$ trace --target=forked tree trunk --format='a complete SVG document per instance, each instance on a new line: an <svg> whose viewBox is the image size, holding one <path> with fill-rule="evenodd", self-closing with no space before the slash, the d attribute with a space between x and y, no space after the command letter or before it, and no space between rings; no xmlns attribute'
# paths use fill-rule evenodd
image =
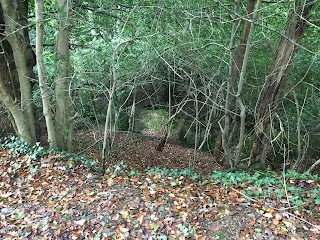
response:
<svg viewBox="0 0 320 240"><path fill-rule="evenodd" d="M3 68L0 81L0 100L10 112L15 122L20 139L31 144L34 144L36 140L35 127L35 122L32 101L32 88L29 80L32 78L32 68L34 65L35 59L34 54L29 45L29 39L27 25L28 1L6 0L0 0L3 15L1 15L5 23L5 32L6 38L2 46L5 46L6 39L11 46L3 47L3 51L13 55L14 63L7 62L7 67L2 63L8 60L4 57L1 58L1 68ZM19 83L18 91L9 89L6 85L6 81L14 80L16 77ZM16 76L13 70L15 68L17 72L17 76ZM4 79L3 77L7 77L9 79Z"/></svg>
<svg viewBox="0 0 320 240"><path fill-rule="evenodd" d="M278 96L280 88L286 72L295 52L298 43L304 31L308 17L314 1L312 0L296 0L287 19L286 30L284 35L281 39L277 49L276 58L269 75L266 76L264 89L259 100L259 106L257 119L255 127L255 135L249 164L259 161L264 163L267 152L270 145L269 138L268 140L270 124L273 119L275 108L275 102Z"/></svg>
<svg viewBox="0 0 320 240"><path fill-rule="evenodd" d="M103 174L105 174L107 165L109 162L111 154L112 148L113 131L112 130L112 108L114 95L116 87L116 83L114 81L110 90L109 88L109 99L104 128L104 135L102 153L102 170Z"/></svg>
<svg viewBox="0 0 320 240"><path fill-rule="evenodd" d="M220 159L220 154L222 146L224 145L224 151L227 158L229 154L229 147L227 142L229 137L229 133L231 118L231 113L234 109L236 99L237 85L242 67L244 59L245 52L248 45L248 37L250 32L251 22L249 21L244 21L241 33L239 46L235 51L231 50L235 48L235 42L236 32L238 25L238 21L235 20L237 17L235 17L232 28L232 34L230 42L230 64L228 78L226 98L225 105L225 114L221 126L223 126L223 130L220 130L216 139L214 151L214 156L216 159ZM246 19L252 19L255 2L255 0L249 0L247 4L246 13ZM241 0L236 1L235 12L237 12Z"/></svg>
<svg viewBox="0 0 320 240"><path fill-rule="evenodd" d="M238 89L236 95L236 100L238 107L240 111L240 117L239 138L238 143L235 150L234 158L230 159L229 158L230 166L231 167L235 167L239 164L245 137L245 124L246 112L246 108L242 100L242 90L243 88L245 75L248 62L249 55L250 49L250 45L252 38L252 37L254 30L254 23L257 21L260 9L262 2L262 0L257 0L256 5L255 11L252 17L253 21L250 25L249 29L249 33L247 39L247 46L244 54L242 67L239 78L238 85L237 84Z"/></svg>
<svg viewBox="0 0 320 240"><path fill-rule="evenodd" d="M104 135L102 151L102 169L103 175L106 171L106 168L108 163L109 163L112 150L112 143L114 136L114 132L112 128L112 115L113 115L112 111L114 95L116 90L117 74L116 68L117 54L118 48L121 44L117 46L113 49L113 51L111 61L112 62L111 69L112 80L110 83L110 87L108 90L109 99L107 111L105 120L104 131Z"/></svg>

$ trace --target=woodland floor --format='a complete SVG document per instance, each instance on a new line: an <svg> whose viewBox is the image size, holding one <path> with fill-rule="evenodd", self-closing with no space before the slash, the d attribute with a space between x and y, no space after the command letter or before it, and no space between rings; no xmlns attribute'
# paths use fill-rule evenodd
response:
<svg viewBox="0 0 320 240"><path fill-rule="evenodd" d="M194 167L194 172L201 174L209 174L214 170L221 170L220 166L212 157L211 153L202 152L198 152L194 156L194 149L181 145L178 140L169 138L162 152L156 151L155 148L164 134L148 131L144 131L144 134L129 134L125 132L116 134L113 144L113 152L111 162L111 166L122 161L131 170L145 171L147 169L156 168L177 169L182 170L189 168L190 164L194 158L196 159ZM87 132L82 132L77 134L75 147L79 153L85 149L88 148L84 153L93 159L101 160L102 131L89 131ZM100 142L91 147L96 141Z"/></svg>
<svg viewBox="0 0 320 240"><path fill-rule="evenodd" d="M230 187L215 181L206 176L196 179L184 176L166 176L158 174L144 174L129 176L113 169L103 176L96 172L92 172L88 167L55 154L32 160L27 156L14 157L3 151L0 156L0 239L144 239L298 239L320 239L320 206L308 203L298 207L286 205L286 197L279 199L273 196L253 199L240 193L245 189L255 190L254 185L248 183L241 187L237 186ZM113 161L123 160L129 170L142 170L153 167L185 169L192 154L192 150L176 144L170 141L163 152L158 152L153 148L157 143L157 138L143 137L133 137L127 138L125 134L120 134L114 145L126 149L115 154ZM194 168L200 173L208 173L220 167L205 154L200 154L196 157L199 162ZM290 182L295 185L304 186L307 197L312 198L307 193L309 189L319 188L319 182L302 180ZM84 149L94 142L88 134L78 135L78 147ZM99 153L91 150L93 156Z"/></svg>

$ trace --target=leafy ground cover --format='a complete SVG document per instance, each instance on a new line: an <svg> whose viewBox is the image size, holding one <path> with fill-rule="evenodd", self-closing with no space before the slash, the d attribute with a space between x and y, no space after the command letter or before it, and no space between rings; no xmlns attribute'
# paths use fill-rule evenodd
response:
<svg viewBox="0 0 320 240"><path fill-rule="evenodd" d="M152 131L145 131L144 135L138 134L118 133L113 141L113 150L111 164L114 165L121 161L130 169L141 172L151 168L156 168L179 169L179 171L190 167L190 162L195 156L196 160L194 167L194 171L200 174L210 174L212 170L220 170L221 168L217 162L213 160L211 154L204 152L198 152L194 156L194 149L182 145L175 139L170 138L167 142L163 151L159 152L155 150L155 146L158 144L159 140L165 134ZM81 153L86 153L89 159L96 159L100 162L101 149L97 148L100 142L97 142L103 138L103 130L98 130L94 131L84 131L76 133L76 138L75 148ZM84 148L88 151L83 152Z"/></svg>
<svg viewBox="0 0 320 240"><path fill-rule="evenodd" d="M288 172L285 178L269 172L239 172L233 173L214 171L208 175L194 174L187 170L170 170L155 168L143 173L120 164L110 167L104 176L63 154L47 153L39 147L35 147L25 155L22 149L10 153L4 150L0 155L0 239L7 239L320 239L320 214L319 177Z"/></svg>

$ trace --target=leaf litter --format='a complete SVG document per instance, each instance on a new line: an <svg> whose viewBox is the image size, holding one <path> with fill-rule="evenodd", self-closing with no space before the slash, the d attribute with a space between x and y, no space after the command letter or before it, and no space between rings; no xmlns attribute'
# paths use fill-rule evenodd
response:
<svg viewBox="0 0 320 240"><path fill-rule="evenodd" d="M253 188L252 183L245 182L240 186L231 187L205 176L196 179L185 176L171 176L154 173L147 173L129 176L128 172L114 174L115 169L110 169L109 173L103 176L76 162L63 158L57 154L48 155L40 159L32 160L26 156L13 157L1 153L0 170L0 239L200 239L319 239L320 233L320 209L319 204L306 203L299 206L288 206L284 198L280 199L273 196L251 198L244 194L245 190ZM308 189L319 189L319 184L315 181L292 181L292 185L302 185L306 187L305 198L312 198L312 194L308 194Z"/></svg>

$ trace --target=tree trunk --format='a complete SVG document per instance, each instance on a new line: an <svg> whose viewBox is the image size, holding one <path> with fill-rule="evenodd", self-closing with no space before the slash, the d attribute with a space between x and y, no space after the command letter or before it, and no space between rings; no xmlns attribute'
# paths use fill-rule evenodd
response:
<svg viewBox="0 0 320 240"><path fill-rule="evenodd" d="M242 148L244 144L245 127L246 109L244 103L243 105L242 96L242 92L247 65L249 56L250 46L251 41L254 30L254 23L257 21L260 9L261 3L262 5L262 0L258 0L256 4L256 8L252 18L253 22L250 24L249 31L247 38L247 42L246 44L247 46L244 53L242 67L240 74L238 83L237 85L238 89L236 95L236 100L238 107L240 111L240 118L241 124L240 122L239 138L237 146L235 150L235 157L231 159L229 159L230 165L230 167L234 167L237 166L240 161L240 157L242 152Z"/></svg>
<svg viewBox="0 0 320 240"><path fill-rule="evenodd" d="M35 3L36 27L36 51L38 71L39 84L41 93L41 97L43 106L43 113L45 118L48 136L49 148L53 148L57 147L56 140L53 117L51 111L52 107L50 103L50 90L46 82L45 77L45 68L43 60L43 39L44 35L43 16L43 0L36 0Z"/></svg>
<svg viewBox="0 0 320 240"><path fill-rule="evenodd" d="M278 96L281 85L289 65L294 55L297 44L303 34L310 11L312 7L313 1L309 0L304 1L300 0L296 0L294 6L292 8L287 20L285 35L281 39L277 49L276 58L269 75L266 76L264 88L259 100L259 106L257 119L255 127L255 135L249 164L259 161L264 162L270 144L268 139L269 128L275 112L275 102Z"/></svg>
<svg viewBox="0 0 320 240"><path fill-rule="evenodd" d="M69 80L69 20L69 13L71 1L69 0L56 0L57 6L57 11L58 33L56 39L56 55L57 65L55 85L56 110L55 115L56 129L57 135L56 137L58 148L62 150L71 150L69 135L72 130L72 123L69 110L69 103L70 103L68 94Z"/></svg>
<svg viewBox="0 0 320 240"><path fill-rule="evenodd" d="M107 111L105 121L104 131L104 135L102 153L102 171L105 175L107 162L108 160L109 162L112 149L112 140L113 136L112 125L112 113L113 97L116 88L116 84L114 81L110 90L109 88L109 99Z"/></svg>
<svg viewBox="0 0 320 240"><path fill-rule="evenodd" d="M35 57L29 43L30 42L28 34L27 23L28 1L6 0L0 0L3 16L2 14L0 20L5 22L5 40L3 44L3 51L9 54L9 58L1 57L1 72L4 71L1 76L0 92L1 90L0 98L5 107L9 110L13 117L17 128L18 134L21 140L29 143L34 144L36 140L34 115L32 101L32 87L29 80L33 77L32 67L35 65ZM15 87L10 91L6 83L11 81L13 82L12 87ZM19 87L15 85L16 81L18 78ZM8 62L11 58L15 62ZM10 70L16 69L16 73ZM17 103L20 99L20 105ZM0 32L4 32L2 28ZM18 91L14 88L20 89Z"/></svg>
<svg viewBox="0 0 320 240"><path fill-rule="evenodd" d="M23 112L20 107L14 100L10 95L9 92L4 85L4 84L1 80L0 83L0 97L1 101L4 105L10 112L11 113L15 123L20 139L25 142L32 144L36 141L32 139L31 140L30 130L28 126L28 123Z"/></svg>
<svg viewBox="0 0 320 240"><path fill-rule="evenodd" d="M229 133L231 117L231 112L234 110L233 107L235 105L236 95L236 88L242 67L244 59L245 52L248 44L248 37L250 32L251 22L249 21L244 21L244 22L240 38L240 43L235 53L232 49L235 47L235 41L236 31L238 24L235 17L232 28L232 34L230 42L230 65L228 79L227 88L227 92L225 104L225 113L223 121L220 125L224 128L220 130L216 139L215 146L214 155L216 159L220 159L221 146L223 146L224 151L227 158L230 156L229 147L227 141L229 137ZM255 3L255 0L249 0L247 4L246 13L246 19L252 19L253 12ZM237 13L240 2L241 1L237 0L235 8L235 12Z"/></svg>
<svg viewBox="0 0 320 240"><path fill-rule="evenodd" d="M112 128L112 112L113 100L116 89L117 77L117 69L116 67L118 55L117 56L118 47L122 44L120 44L111 50L113 50L111 61L112 65L111 66L111 72L112 80L110 83L110 87L108 90L109 99L105 122L104 129L104 135L102 153L102 171L104 175L106 171L106 164L109 163L112 150L112 141L114 137L114 132Z"/></svg>

